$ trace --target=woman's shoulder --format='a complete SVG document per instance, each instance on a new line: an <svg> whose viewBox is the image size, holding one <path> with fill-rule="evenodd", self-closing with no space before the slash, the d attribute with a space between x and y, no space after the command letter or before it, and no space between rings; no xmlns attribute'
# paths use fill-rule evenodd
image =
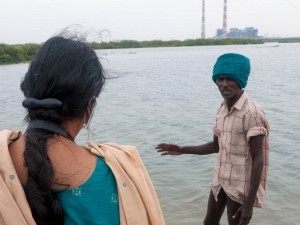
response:
<svg viewBox="0 0 300 225"><path fill-rule="evenodd" d="M124 144L120 144L112 142L102 143L96 143L89 141L88 143L88 147L90 150L97 149L95 150L110 151L118 151L122 152L133 153L138 152L138 150L136 146L132 145Z"/></svg>

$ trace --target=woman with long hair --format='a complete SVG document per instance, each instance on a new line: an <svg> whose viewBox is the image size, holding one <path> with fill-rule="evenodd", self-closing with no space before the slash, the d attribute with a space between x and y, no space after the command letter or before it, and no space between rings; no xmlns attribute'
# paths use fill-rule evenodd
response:
<svg viewBox="0 0 300 225"><path fill-rule="evenodd" d="M12 184L16 186L12 191L9 187L10 183L4 182L11 195L20 196L16 194L24 191L28 205L19 202L21 197L15 198L17 209L23 213L17 214L30 224L32 217L37 225L94 225L98 224L105 225L145 225L149 224L158 225L164 224L160 207L152 183L135 147L115 144L98 144L90 143L86 146L76 145L75 138L82 128L88 125L91 119L96 102L105 82L105 78L102 66L94 50L89 47L84 41L61 35L57 35L47 40L42 46L30 64L27 72L21 83L21 89L26 97L22 103L28 113L26 117L28 125L23 135L19 131L7 130L0 132L0 141L7 144L2 145L0 153L8 149L12 162L11 168L15 169L17 177ZM6 219L1 211L0 220L7 224L17 218ZM26 208L30 208L30 214Z"/></svg>

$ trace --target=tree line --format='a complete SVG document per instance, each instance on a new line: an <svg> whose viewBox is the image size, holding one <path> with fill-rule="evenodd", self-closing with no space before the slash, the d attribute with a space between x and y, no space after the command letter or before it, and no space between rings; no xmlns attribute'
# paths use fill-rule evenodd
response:
<svg viewBox="0 0 300 225"><path fill-rule="evenodd" d="M165 47L169 47L192 46L197 46L220 45L230 45L253 44L262 44L263 42L262 40L246 39L188 39L183 41L177 40L164 41L160 40L144 41L126 40L116 41L97 43L96 42L90 43L90 46L95 49L108 49L129 48L146 48Z"/></svg>
<svg viewBox="0 0 300 225"><path fill-rule="evenodd" d="M10 64L17 63L26 62L30 61L39 49L41 45L39 44L20 44L16 45L0 44L0 65L3 64Z"/></svg>
<svg viewBox="0 0 300 225"><path fill-rule="evenodd" d="M165 41L159 40L145 41L125 40L117 41L103 42L99 43L95 42L87 43L94 49L111 49L134 48L144 48L167 47L194 46L222 45L233 45L256 44L262 44L264 40L246 39L189 39L184 41L176 40ZM31 61L34 56L41 46L41 44L20 44L16 45L0 44L0 65L5 64L10 64L26 62Z"/></svg>

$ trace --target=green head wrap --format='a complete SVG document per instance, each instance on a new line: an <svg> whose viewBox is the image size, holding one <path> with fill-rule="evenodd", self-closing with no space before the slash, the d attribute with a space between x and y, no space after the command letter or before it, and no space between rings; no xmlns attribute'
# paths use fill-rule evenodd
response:
<svg viewBox="0 0 300 225"><path fill-rule="evenodd" d="M216 81L216 77L220 75L223 75L232 79L237 82L237 83L241 88L245 88L247 84L249 74L250 74L250 59L242 55L234 53L226 53L228 54L221 55L217 60L214 66L213 70L213 74L212 78L215 83Z"/></svg>

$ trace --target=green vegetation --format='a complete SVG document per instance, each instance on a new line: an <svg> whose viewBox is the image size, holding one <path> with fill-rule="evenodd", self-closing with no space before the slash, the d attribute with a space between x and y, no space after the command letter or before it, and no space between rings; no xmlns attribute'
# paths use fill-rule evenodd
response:
<svg viewBox="0 0 300 225"><path fill-rule="evenodd" d="M134 48L144 48L167 47L195 46L227 45L234 45L257 44L262 44L266 42L274 41L282 43L300 42L300 36L295 38L289 38L255 39L190 39L182 41L178 40L163 41L161 40L143 41L127 40L104 42L100 43L94 42L88 44L95 49L111 49ZM5 64L10 64L17 63L26 62L30 61L38 50L42 44L22 44L14 45L0 44L0 65Z"/></svg>
<svg viewBox="0 0 300 225"><path fill-rule="evenodd" d="M132 48L143 48L166 47L193 46L223 45L233 45L256 44L263 44L264 42L263 40L245 39L190 39L182 41L176 40L164 41L160 40L146 41L124 40L120 41L115 41L98 43L94 42L88 44L95 49L109 49ZM14 45L0 44L0 64L11 64L16 63L27 62L31 60L40 47L40 44L22 44Z"/></svg>
<svg viewBox="0 0 300 225"><path fill-rule="evenodd" d="M300 37L291 37L289 38L274 38L264 39L265 42L271 42L286 43L291 43L300 42Z"/></svg>
<svg viewBox="0 0 300 225"><path fill-rule="evenodd" d="M187 40L181 41L177 40L165 41L160 40L146 41L125 40L119 41L115 41L103 43L90 43L90 46L95 49L109 49L130 48L145 48L164 47L168 47L191 46L197 46L220 45L232 45L255 44L262 44L263 42L262 40L246 39L189 39Z"/></svg>
<svg viewBox="0 0 300 225"><path fill-rule="evenodd" d="M40 47L40 45L38 44L24 44L14 45L0 44L0 65L3 64L9 64L25 62L30 61L33 57Z"/></svg>

